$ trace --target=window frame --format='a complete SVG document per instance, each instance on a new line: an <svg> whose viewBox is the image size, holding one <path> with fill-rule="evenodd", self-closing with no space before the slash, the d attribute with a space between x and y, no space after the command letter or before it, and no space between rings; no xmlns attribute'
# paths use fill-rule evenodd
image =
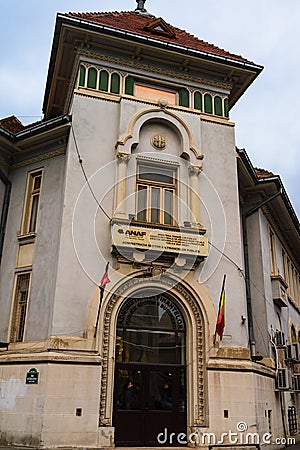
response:
<svg viewBox="0 0 300 450"><path fill-rule="evenodd" d="M178 204L177 206L178 188L178 167L175 165L170 166L166 164L155 164L151 162L143 161L137 161L136 173L135 198L135 221L156 225L175 226L177 222ZM159 171L167 170L173 172L173 183L167 183L162 181L148 180L140 178L140 167L148 167L154 173L159 173ZM146 216L145 220L139 219L139 187L144 186L146 187ZM152 211L157 209L155 208L151 208L152 198L151 200L152 190L152 189L159 188L159 221L152 221ZM170 213L164 209L165 205L165 191L172 191L172 211ZM166 215L168 212L171 217L171 223L166 223Z"/></svg>
<svg viewBox="0 0 300 450"><path fill-rule="evenodd" d="M25 195L23 211L21 227L21 235L36 233L37 231L39 215L41 195L42 190L43 178L44 171L42 167L33 171L28 172L27 176L26 191ZM33 215L33 197L38 197L37 203L35 206L35 213L34 226L31 230L31 223ZM35 189L34 188L35 179L40 176L41 178L39 188Z"/></svg>
<svg viewBox="0 0 300 450"><path fill-rule="evenodd" d="M13 292L11 306L11 314L9 331L8 340L10 343L14 343L23 342L24 340L26 325L30 295L31 283L31 269L26 271L17 272L15 275ZM18 296L21 292L21 290L18 291L18 280L23 276L28 276L28 284L26 298L24 302L25 304L25 310L23 314L23 320L22 318L21 303L21 299L18 298ZM21 337L19 336L21 332Z"/></svg>

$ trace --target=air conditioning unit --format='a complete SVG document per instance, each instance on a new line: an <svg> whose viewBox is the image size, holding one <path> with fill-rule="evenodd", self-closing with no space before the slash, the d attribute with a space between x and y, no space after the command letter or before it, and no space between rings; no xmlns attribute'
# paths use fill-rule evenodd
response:
<svg viewBox="0 0 300 450"><path fill-rule="evenodd" d="M288 360L292 361L296 361L297 358L296 353L296 349L295 344L290 344L286 346L285 353L285 359Z"/></svg>
<svg viewBox="0 0 300 450"><path fill-rule="evenodd" d="M284 332L279 330L276 330L275 332L274 339L275 345L278 347L284 347L285 345L285 339Z"/></svg>
<svg viewBox="0 0 300 450"><path fill-rule="evenodd" d="M277 370L276 381L276 389L284 391L285 390L289 390L290 388L290 375L288 369L284 368L281 368Z"/></svg>
<svg viewBox="0 0 300 450"><path fill-rule="evenodd" d="M300 392L300 374L294 374L293 377L293 390L296 392Z"/></svg>

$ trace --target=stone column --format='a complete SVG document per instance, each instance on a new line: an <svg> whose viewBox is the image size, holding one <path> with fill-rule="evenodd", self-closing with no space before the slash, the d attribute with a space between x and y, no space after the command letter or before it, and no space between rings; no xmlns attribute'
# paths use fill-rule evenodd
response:
<svg viewBox="0 0 300 450"><path fill-rule="evenodd" d="M128 215L126 209L126 194L127 188L126 190L127 182L127 164L130 159L130 154L120 152L117 154L118 168L117 190L116 199L116 207L114 217L119 218L127 219Z"/></svg>
<svg viewBox="0 0 300 450"><path fill-rule="evenodd" d="M193 226L195 226L199 227L200 225L200 211L199 204L200 200L198 192L199 191L199 187L198 178L200 173L202 169L198 166L190 165L189 169L190 183L190 200L191 222Z"/></svg>

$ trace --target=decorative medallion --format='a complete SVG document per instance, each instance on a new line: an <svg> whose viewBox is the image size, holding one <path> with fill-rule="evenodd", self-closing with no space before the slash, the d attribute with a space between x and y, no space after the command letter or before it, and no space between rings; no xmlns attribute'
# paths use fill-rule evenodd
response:
<svg viewBox="0 0 300 450"><path fill-rule="evenodd" d="M162 135L155 135L151 137L151 143L154 148L158 150L163 150L166 146L166 138Z"/></svg>

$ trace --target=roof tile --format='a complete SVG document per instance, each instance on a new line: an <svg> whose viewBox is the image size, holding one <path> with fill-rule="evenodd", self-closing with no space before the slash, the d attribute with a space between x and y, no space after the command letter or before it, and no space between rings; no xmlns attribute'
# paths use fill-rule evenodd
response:
<svg viewBox="0 0 300 450"><path fill-rule="evenodd" d="M11 132L12 133L16 133L23 130L24 128L24 126L19 120L16 116L13 115L2 119L0 119L0 127L1 127L7 131Z"/></svg>
<svg viewBox="0 0 300 450"><path fill-rule="evenodd" d="M169 28L173 31L173 36L167 36L165 32L159 35L156 30L155 35L151 29L151 24L156 19L161 19L149 14L142 14L138 12L130 11L123 11L121 12L116 11L112 12L88 12L84 13L76 12L70 12L65 15L69 17L73 17L99 24L108 26L141 35L151 37L166 42L171 42L175 44L193 49L211 54L233 59L234 60L251 63L251 62L241 56L230 53L214 45L204 41L185 31L175 27L165 22Z"/></svg>

